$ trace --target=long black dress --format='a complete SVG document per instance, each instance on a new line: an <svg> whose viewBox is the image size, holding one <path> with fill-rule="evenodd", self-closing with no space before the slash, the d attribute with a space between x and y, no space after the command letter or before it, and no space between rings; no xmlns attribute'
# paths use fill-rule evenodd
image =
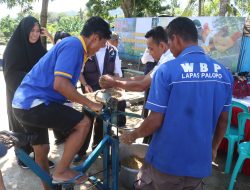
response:
<svg viewBox="0 0 250 190"><path fill-rule="evenodd" d="M17 27L8 43L3 56L3 71L6 84L7 107L7 111L9 124L9 129L16 132L24 132L24 130L19 123L15 118L12 112L12 102L14 94L16 90L22 81L24 77L32 68L41 57L46 53L46 49L42 45L40 37L37 42L33 44L29 42L29 35L31 31L35 24L39 24L38 20L31 16L23 18ZM24 147L22 148L28 153L30 153L30 146Z"/></svg>

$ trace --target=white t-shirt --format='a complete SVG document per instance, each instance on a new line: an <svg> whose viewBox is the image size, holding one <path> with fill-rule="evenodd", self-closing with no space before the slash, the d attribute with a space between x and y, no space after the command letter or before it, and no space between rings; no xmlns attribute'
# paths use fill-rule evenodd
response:
<svg viewBox="0 0 250 190"><path fill-rule="evenodd" d="M99 69L101 73L102 76L103 72L104 64L105 53L106 55L106 50L107 46L104 47L99 49L99 50L96 54L97 62L98 60ZM120 77L122 77L121 62L121 60L119 58L117 49L113 46L115 48L116 52L115 66L114 71L115 74L119 74Z"/></svg>
<svg viewBox="0 0 250 190"><path fill-rule="evenodd" d="M148 62L154 62L154 60L152 56L150 54L148 48L146 48L142 57L141 56L141 61L144 65L145 64Z"/></svg>
<svg viewBox="0 0 250 190"><path fill-rule="evenodd" d="M175 59L175 58L171 52L170 49L163 54L162 55L156 66L154 68L150 74L150 77L153 78L155 72L156 72L160 65L169 61Z"/></svg>

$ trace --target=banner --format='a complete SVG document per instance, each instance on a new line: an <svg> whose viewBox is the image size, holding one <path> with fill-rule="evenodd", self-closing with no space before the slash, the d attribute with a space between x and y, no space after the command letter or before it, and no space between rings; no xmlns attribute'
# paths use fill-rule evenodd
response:
<svg viewBox="0 0 250 190"><path fill-rule="evenodd" d="M243 27L245 22L245 18L241 17L190 17L191 21L192 19L198 31L198 44L204 49L207 54L233 71L237 70L238 61L240 52L242 35L243 31ZM174 17L149 17L145 18L120 18L116 19L115 24L115 32L117 32L121 38L121 42L120 42L118 47L119 55L121 59L135 63L137 63L142 55L146 47L146 41L145 37L146 32L153 28L153 27L160 26L166 27L170 21L174 19Z"/></svg>

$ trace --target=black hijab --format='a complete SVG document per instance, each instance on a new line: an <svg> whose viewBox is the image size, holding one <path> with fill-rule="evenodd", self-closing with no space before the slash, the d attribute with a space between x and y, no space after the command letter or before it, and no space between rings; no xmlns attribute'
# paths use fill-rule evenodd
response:
<svg viewBox="0 0 250 190"><path fill-rule="evenodd" d="M37 42L33 43L33 44L29 42L29 35L31 31L35 24L39 24L38 20L31 16L23 18L17 27L8 43L4 53L3 58L4 63L3 67L7 88L10 88L15 91L20 84L25 75L27 74L38 61L46 52L46 49L42 45L40 37Z"/></svg>

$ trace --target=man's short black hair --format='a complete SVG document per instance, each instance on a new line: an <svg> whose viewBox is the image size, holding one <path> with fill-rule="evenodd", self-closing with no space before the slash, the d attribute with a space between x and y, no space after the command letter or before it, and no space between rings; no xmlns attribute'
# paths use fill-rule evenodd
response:
<svg viewBox="0 0 250 190"><path fill-rule="evenodd" d="M56 44L56 43L59 39L63 39L63 38L71 36L69 33L62 31L57 31L54 36L54 44Z"/></svg>
<svg viewBox="0 0 250 190"><path fill-rule="evenodd" d="M86 37L90 37L93 34L98 34L101 39L110 39L111 33L109 24L104 20L100 17L96 16L89 18L85 23L82 30L80 34Z"/></svg>
<svg viewBox="0 0 250 190"><path fill-rule="evenodd" d="M167 34L166 32L162 26L157 26L146 33L145 38L150 38L151 36L153 40L158 44L161 42L169 43L168 42Z"/></svg>
<svg viewBox="0 0 250 190"><path fill-rule="evenodd" d="M168 24L168 25L166 29L168 37L171 39L174 34L180 36L184 41L188 41L197 42L198 40L198 33L195 25L193 21L190 19L186 17L178 17L174 19Z"/></svg>

